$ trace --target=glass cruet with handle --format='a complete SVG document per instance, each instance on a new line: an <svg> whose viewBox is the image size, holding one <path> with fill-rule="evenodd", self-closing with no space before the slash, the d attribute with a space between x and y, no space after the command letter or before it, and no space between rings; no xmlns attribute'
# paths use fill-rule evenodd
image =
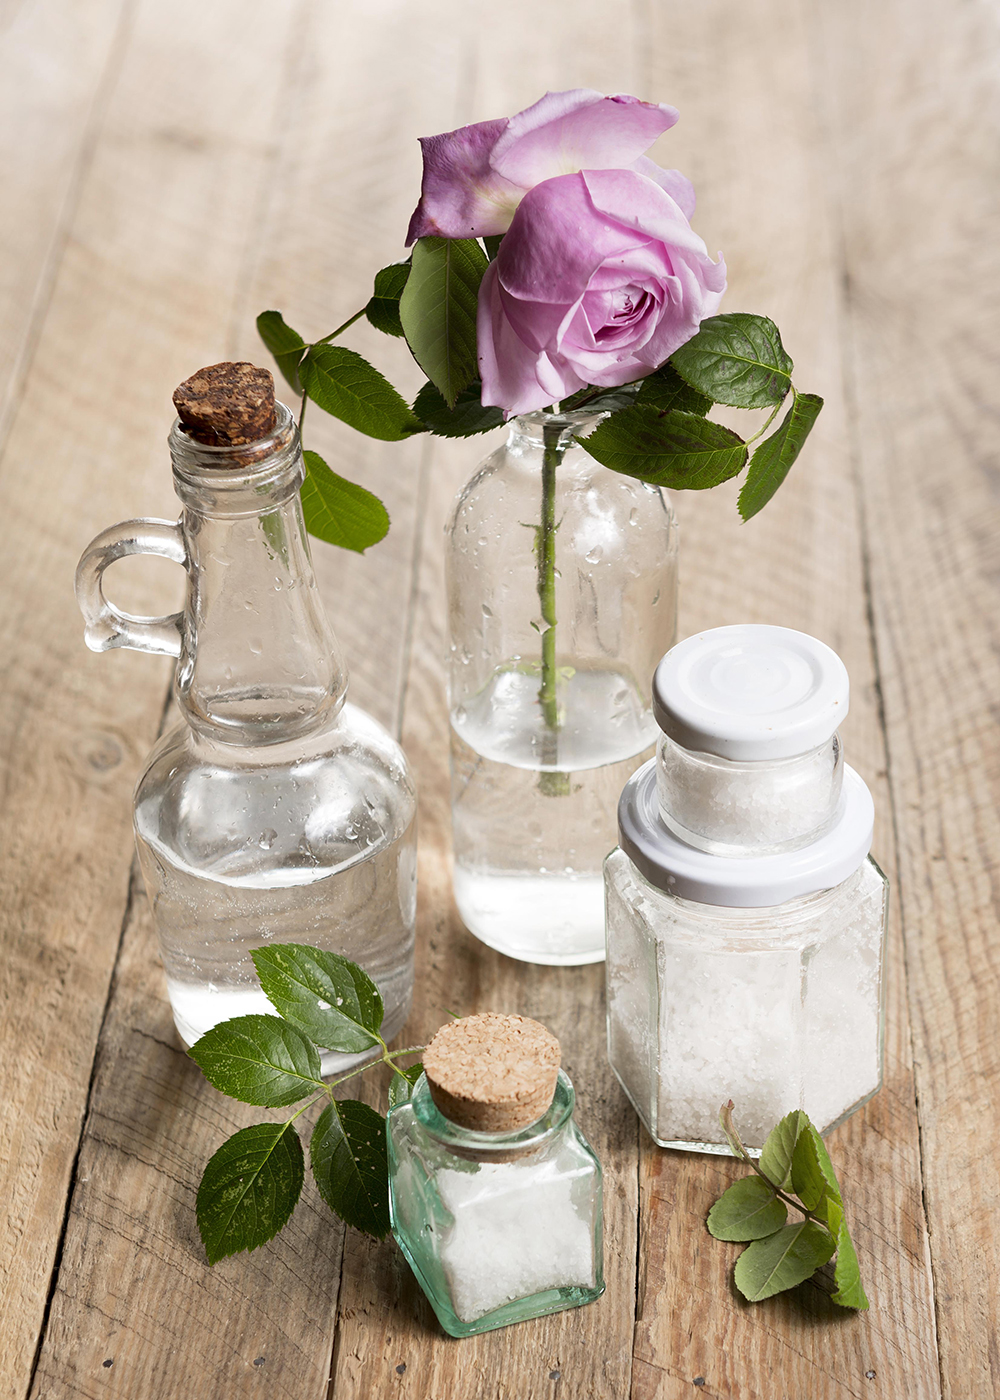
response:
<svg viewBox="0 0 1000 1400"><path fill-rule="evenodd" d="M191 378L218 391L221 430L197 432L175 420L169 439L175 488L184 507L179 521L133 520L108 528L91 543L79 563L76 586L90 649L133 648L177 657L173 692L182 719L156 743L134 792L134 822L140 865L152 907L175 1023L186 1046L224 1019L273 1009L258 984L251 950L273 942L308 943L357 961L377 983L386 1007L382 1035L389 1040L405 1023L412 996L416 879L416 796L402 748L375 719L347 701L347 671L316 587L300 500L304 469L298 430L287 407L273 403L273 383L268 375L271 426L259 436L230 430L251 366L221 365ZM162 555L185 566L188 594L183 612L151 620L126 615L104 598L101 575L114 560L135 552ZM325 1052L322 1071L329 1074L363 1057Z"/></svg>

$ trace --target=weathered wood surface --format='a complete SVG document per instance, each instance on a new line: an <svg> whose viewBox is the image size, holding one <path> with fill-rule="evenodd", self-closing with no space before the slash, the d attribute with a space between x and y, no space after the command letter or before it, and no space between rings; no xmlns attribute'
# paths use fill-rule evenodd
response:
<svg viewBox="0 0 1000 1400"><path fill-rule="evenodd" d="M985 0L944 7L904 0L767 0L756 6L615 0L479 7L456 0L215 0L86 0L0 5L0 102L20 120L0 134L9 204L0 211L0 391L9 397L0 481L8 546L3 552L3 703L0 707L0 1032L6 1083L0 1105L0 1395L210 1400L253 1394L309 1400L715 1397L754 1400L997 1394L996 1158L991 1148L998 1086L996 901L991 882L997 859L995 362L997 17ZM394 521L388 541L362 559L317 546L323 589L351 663L353 696L402 733L421 787L419 984L408 1041L434 1030L448 1006L523 1010L553 1026L580 1091L580 1118L606 1165L608 1294L597 1305L458 1344L443 1336L396 1249L341 1231L309 1186L292 1224L270 1247L207 1269L194 1226L193 1197L204 1160L232 1128L260 1117L212 1092L176 1046L144 894L130 879L129 790L163 715L169 668L149 657L87 654L70 588L73 563L92 533L115 518L174 512L163 445L170 388L196 365L233 353L257 357L252 316L274 304L308 335L328 330L358 307L373 269L396 256L420 175L415 136L524 107L546 89L580 85L673 101L683 116L658 153L696 180L699 230L730 264L729 306L773 313L797 361L797 382L828 400L814 443L774 502L748 527L737 524L734 490L682 497L682 632L744 619L786 623L818 634L844 654L854 681L848 755L877 793L876 853L894 882L887 1076L883 1094L833 1135L873 1307L865 1317L840 1314L814 1288L750 1309L731 1290L732 1249L708 1238L703 1214L734 1168L724 1160L656 1151L640 1132L604 1061L600 969L529 969L482 948L461 929L449 893L441 528L451 498L488 442L372 444L311 413L306 441L385 497ZM409 387L419 382L399 345L364 334L351 341ZM131 580L136 610L174 606L172 588L150 572Z"/></svg>

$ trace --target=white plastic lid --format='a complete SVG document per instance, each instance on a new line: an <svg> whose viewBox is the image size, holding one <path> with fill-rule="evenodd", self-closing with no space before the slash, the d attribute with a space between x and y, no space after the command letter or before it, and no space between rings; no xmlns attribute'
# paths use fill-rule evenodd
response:
<svg viewBox="0 0 1000 1400"><path fill-rule="evenodd" d="M841 796L832 826L813 843L791 852L761 856L723 857L692 848L671 833L661 819L656 789L656 759L641 766L624 787L618 806L619 845L650 883L669 893L701 903L742 908L769 907L838 885L857 870L869 853L873 834L874 804L866 784L853 769L845 765Z"/></svg>
<svg viewBox="0 0 1000 1400"><path fill-rule="evenodd" d="M684 748L732 760L745 761L792 758L827 743L846 717L849 706L849 678L844 664L833 650L808 634L776 626L744 624L718 628L689 637L672 648L657 666L652 685L654 715L662 731Z"/></svg>

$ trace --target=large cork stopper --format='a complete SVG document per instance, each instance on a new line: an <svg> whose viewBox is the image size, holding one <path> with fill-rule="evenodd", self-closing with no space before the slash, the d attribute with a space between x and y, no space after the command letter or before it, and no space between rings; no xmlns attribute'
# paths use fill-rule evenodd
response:
<svg viewBox="0 0 1000 1400"><path fill-rule="evenodd" d="M434 1104L448 1120L464 1128L488 1132L514 1131L534 1123L546 1112L553 1098L561 1056L559 1042L542 1024L522 1016L485 1013L459 1019L442 1027L432 1039L423 1056L423 1065Z"/></svg>
<svg viewBox="0 0 1000 1400"><path fill-rule="evenodd" d="M194 440L210 446L237 446L253 443L271 433L276 423L274 382L271 372L246 362L223 362L202 369L179 385L173 395L173 402L181 422Z"/></svg>

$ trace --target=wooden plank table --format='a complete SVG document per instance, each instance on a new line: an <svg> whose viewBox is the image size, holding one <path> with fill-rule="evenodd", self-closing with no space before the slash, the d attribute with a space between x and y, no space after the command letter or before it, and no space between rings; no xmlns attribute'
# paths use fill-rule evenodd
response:
<svg viewBox="0 0 1000 1400"><path fill-rule="evenodd" d="M0 743L0 1395L16 1400L227 1400L238 1397L448 1400L667 1400L697 1394L735 1400L829 1400L1000 1395L996 1273L998 1036L1000 458L995 439L1000 16L989 0L756 0L590 0L492 5L460 0L6 0L0 7L0 438L3 512ZM866 1315L842 1314L809 1284L758 1307L744 1305L729 1282L735 1250L710 1240L702 1224L709 1202L738 1171L730 1160L658 1151L640 1130L604 1060L602 970L528 968L484 949L463 930L450 899L441 530L450 500L488 443L373 443L312 415L310 444L385 498L394 522L388 541L362 558L316 546L322 590L352 667L352 696L401 734L421 786L418 985L408 1042L434 1031L448 1007L525 1011L560 1035L585 1127L606 1166L607 1295L596 1305L457 1344L442 1334L396 1249L342 1230L308 1185L291 1226L267 1248L207 1268L194 1223L194 1193L205 1160L231 1130L258 1118L210 1089L175 1040L145 897L131 867L130 788L165 715L170 665L124 653L87 654L71 590L72 567L90 536L115 519L175 511L164 444L172 387L199 365L233 355L262 359L252 317L274 305L307 334L322 334L358 307L376 268L398 256L420 177L415 137L525 107L547 89L577 85L674 102L683 119L653 153L692 176L700 197L696 227L730 265L727 307L773 314L797 363L797 382L828 402L808 452L764 515L741 527L730 488L677 500L683 539L681 633L741 620L783 623L820 635L846 658L855 696L845 742L879 804L875 851L893 882L886 1087L833 1136L872 1307ZM114 585L138 612L176 607L179 579L151 564ZM402 348L359 328L351 342L406 387L420 382Z"/></svg>

